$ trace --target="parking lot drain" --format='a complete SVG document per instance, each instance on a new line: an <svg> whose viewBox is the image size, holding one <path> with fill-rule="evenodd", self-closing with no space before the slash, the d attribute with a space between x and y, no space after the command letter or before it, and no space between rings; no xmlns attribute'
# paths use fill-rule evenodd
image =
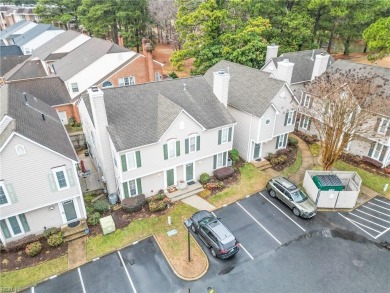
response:
<svg viewBox="0 0 390 293"><path fill-rule="evenodd" d="M172 236L178 233L176 229L174 229L167 232L168 237L169 236Z"/></svg>
<svg viewBox="0 0 390 293"><path fill-rule="evenodd" d="M229 273L236 267L232 266L234 267L229 267L224 269L219 272L219 275L224 275Z"/></svg>

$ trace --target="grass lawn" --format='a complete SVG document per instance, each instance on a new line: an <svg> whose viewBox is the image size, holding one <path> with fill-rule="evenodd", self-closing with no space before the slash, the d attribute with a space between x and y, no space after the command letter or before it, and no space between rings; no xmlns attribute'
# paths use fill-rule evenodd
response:
<svg viewBox="0 0 390 293"><path fill-rule="evenodd" d="M22 269L9 272L5 272L0 274L1 282L1 288L12 288L10 292L19 291L18 289L33 285L51 276L62 273L68 269L68 259L66 255L59 258L45 262L33 267L27 268Z"/></svg>
<svg viewBox="0 0 390 293"><path fill-rule="evenodd" d="M107 254L130 244L136 241L154 234L171 264L177 273L185 277L190 278L198 276L206 269L207 263L207 258L191 235L191 262L188 262L188 253L187 248L188 242L188 231L183 224L183 221L189 218L197 210L183 203L178 203L168 210L168 212L162 216L136 220L131 223L125 228L121 230L117 230L112 234L96 236L87 240L87 259L89 260ZM178 232L176 235L169 237L166 232L175 228ZM167 222L168 216L171 216L172 224L169 226Z"/></svg>
<svg viewBox="0 0 390 293"><path fill-rule="evenodd" d="M390 198L390 189L388 189L385 193L383 190L384 185L390 183L390 179L388 178L377 175L351 165L343 162L339 160L334 164L334 168L341 171L353 171L357 172L362 179L364 185L380 193L385 195Z"/></svg>
<svg viewBox="0 0 390 293"><path fill-rule="evenodd" d="M216 207L221 207L222 205L231 203L245 197L245 196L261 190L265 188L266 184L270 178L266 173L258 170L253 164L247 163L240 169L241 177L238 183L218 193L212 197L207 200Z"/></svg>
<svg viewBox="0 0 390 293"><path fill-rule="evenodd" d="M300 149L298 149L297 156L295 161L294 164L286 168L281 172L284 176L288 177L297 172L301 166L302 164L302 155Z"/></svg>

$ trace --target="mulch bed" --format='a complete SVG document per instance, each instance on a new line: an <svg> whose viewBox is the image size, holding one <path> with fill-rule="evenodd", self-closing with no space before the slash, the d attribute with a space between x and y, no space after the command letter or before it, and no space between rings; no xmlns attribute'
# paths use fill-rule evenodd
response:
<svg viewBox="0 0 390 293"><path fill-rule="evenodd" d="M381 168L369 163L364 161L358 156L346 153L344 153L338 158L342 161L349 164L375 174L381 176L390 178L390 174L386 173L384 168Z"/></svg>
<svg viewBox="0 0 390 293"><path fill-rule="evenodd" d="M39 240L42 245L42 249L41 253L33 257L28 256L23 250L12 252L1 251L1 267L0 271L3 272L9 271L16 270L36 265L42 262L54 259L67 254L68 245L65 243L58 247L52 247L47 244L47 239L43 237Z"/></svg>
<svg viewBox="0 0 390 293"><path fill-rule="evenodd" d="M275 165L272 166L272 169L279 172L290 166L294 164L296 160L298 149L298 147L296 146L289 146L288 149L289 151L282 154L287 156L287 159L283 164Z"/></svg>

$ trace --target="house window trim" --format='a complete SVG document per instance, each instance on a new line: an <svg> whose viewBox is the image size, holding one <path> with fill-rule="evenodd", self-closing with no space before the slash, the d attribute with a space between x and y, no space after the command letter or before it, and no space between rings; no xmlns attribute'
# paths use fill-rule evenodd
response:
<svg viewBox="0 0 390 293"><path fill-rule="evenodd" d="M197 143L198 135L194 134L188 137L188 147L189 153L193 153L197 151ZM192 151L191 148L191 139L195 140L194 141L193 145L194 149Z"/></svg>
<svg viewBox="0 0 390 293"><path fill-rule="evenodd" d="M380 143L376 142L375 146L372 152L371 157L372 158L379 161L380 158L383 151L384 145ZM376 158L375 153L376 151L379 146L378 155Z"/></svg>
<svg viewBox="0 0 390 293"><path fill-rule="evenodd" d="M113 83L111 81L107 80L105 80L102 84L102 88L109 88L113 87ZM111 84L107 86L106 84L106 86L104 85L105 83L109 83Z"/></svg>
<svg viewBox="0 0 390 293"><path fill-rule="evenodd" d="M221 153L215 154L217 155L216 162L216 169L218 169L224 167L225 167L225 163L223 161L224 154L223 152ZM219 156L221 156L221 160L222 164L220 165L218 164L219 160Z"/></svg>
<svg viewBox="0 0 390 293"><path fill-rule="evenodd" d="M79 91L78 83L76 82L72 83L70 83L70 85L72 93L78 93ZM73 86L76 85L75 87Z"/></svg>
<svg viewBox="0 0 390 293"><path fill-rule="evenodd" d="M21 156L26 155L26 151L23 145L19 144L15 146L15 149L17 156Z"/></svg>
<svg viewBox="0 0 390 293"><path fill-rule="evenodd" d="M294 112L294 110L290 110L289 112L288 110L287 123L286 125L288 126L289 125L293 125L294 115L295 110Z"/></svg>
<svg viewBox="0 0 390 293"><path fill-rule="evenodd" d="M278 136L279 140L278 141L278 145L277 150L286 148L287 144L287 140L288 142L287 137L285 140L285 136L286 136L289 134L287 133L283 134L282 134ZM284 141L286 141L285 143L284 145Z"/></svg>
<svg viewBox="0 0 390 293"><path fill-rule="evenodd" d="M125 77L122 77L118 78L118 85L120 86L124 86L135 85L136 83L136 81L135 76L129 76ZM127 85L126 82L126 78L127 80Z"/></svg>
<svg viewBox="0 0 390 293"><path fill-rule="evenodd" d="M303 115L303 120L301 128L307 130L308 130L309 123L310 119L310 117L306 115Z"/></svg>
<svg viewBox="0 0 390 293"><path fill-rule="evenodd" d="M65 166L61 166L61 167L52 168L52 171L54 178L55 183L58 191L60 191L65 190L70 188L69 180L67 176L67 171ZM66 186L61 188L59 184L58 179L56 174L58 171L62 171L63 172L66 183Z"/></svg>
<svg viewBox="0 0 390 293"><path fill-rule="evenodd" d="M303 105L303 107L308 108L309 108L311 100L311 95L309 94L305 94Z"/></svg>
<svg viewBox="0 0 390 293"><path fill-rule="evenodd" d="M176 139L172 139L172 140L167 141L167 157L168 161L170 159L176 158L176 141L177 141ZM173 153L173 156L170 156L170 151L174 152ZM173 144L173 149L169 149L172 147Z"/></svg>
<svg viewBox="0 0 390 293"><path fill-rule="evenodd" d="M26 234L27 232L25 231L21 221L18 215L13 216L15 217L18 223L19 227L21 231L21 233L15 234L9 221L9 218L11 217L5 218L4 219L6 224L9 232L10 232L11 236L10 238L12 238Z"/></svg>
<svg viewBox="0 0 390 293"><path fill-rule="evenodd" d="M377 133L382 134L386 134L388 126L390 122L390 119L387 119L382 117L381 123L380 123L378 128ZM384 130L382 133L381 129L383 126Z"/></svg>
<svg viewBox="0 0 390 293"><path fill-rule="evenodd" d="M225 144L229 142L229 128L223 128L221 134L221 144ZM226 134L226 140L224 140L224 134Z"/></svg>
<svg viewBox="0 0 390 293"><path fill-rule="evenodd" d="M126 153L126 159L127 167L127 171L128 171L132 170L137 169L136 153L135 151L131 151L131 152ZM130 163L131 162L130 159L132 158L133 160L133 168Z"/></svg>
<svg viewBox="0 0 390 293"><path fill-rule="evenodd" d="M130 180L128 181L128 185L127 185L129 197L133 197L139 194L138 191L137 180L135 179ZM135 195L131 194L131 191L130 184L132 182L134 182L135 190L135 194L133 194Z"/></svg>
<svg viewBox="0 0 390 293"><path fill-rule="evenodd" d="M4 207L10 205L11 205L11 201L10 197L8 193L8 191L3 181L0 181L0 185L2 188L4 193L7 200L7 203L1 204L0 203L0 207Z"/></svg>

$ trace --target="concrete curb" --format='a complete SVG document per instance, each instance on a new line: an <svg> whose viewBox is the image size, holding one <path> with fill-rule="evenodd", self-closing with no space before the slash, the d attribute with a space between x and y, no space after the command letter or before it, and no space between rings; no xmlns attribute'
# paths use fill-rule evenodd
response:
<svg viewBox="0 0 390 293"><path fill-rule="evenodd" d="M186 281L194 281L199 279L204 276L207 272L209 267L209 262L207 257L203 250L198 243L191 233L191 236L193 240L198 247L205 258L206 260L206 266L202 273L199 275L193 278L190 278L183 276L177 272L171 263L165 252L162 248L160 244L154 234L151 236L153 236L157 243L164 256L172 270L178 278L179 278ZM187 230L187 228L184 223L182 223L185 227Z"/></svg>

